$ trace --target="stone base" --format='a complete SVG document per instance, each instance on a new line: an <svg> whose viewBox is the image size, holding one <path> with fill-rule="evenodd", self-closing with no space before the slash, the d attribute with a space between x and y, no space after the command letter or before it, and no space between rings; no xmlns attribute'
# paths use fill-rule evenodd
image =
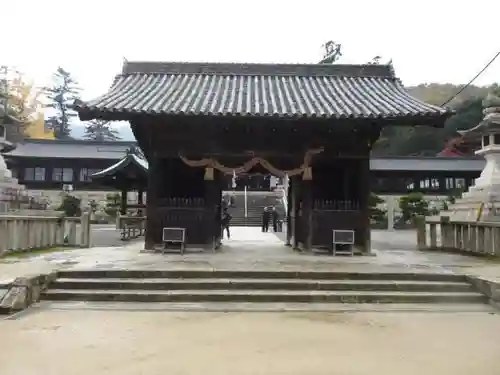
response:
<svg viewBox="0 0 500 375"><path fill-rule="evenodd" d="M13 188L22 189L25 188L21 185L19 185L18 180L15 178L6 179L8 178L2 178L4 179L0 179L0 189L8 188L12 189Z"/></svg>
<svg viewBox="0 0 500 375"><path fill-rule="evenodd" d="M0 179L0 213L9 211L9 206L8 201L3 198L4 196L4 192L14 189L17 190L24 190L24 186L18 184L18 180L14 178L6 179L8 178L2 178L4 179Z"/></svg>
<svg viewBox="0 0 500 375"><path fill-rule="evenodd" d="M481 221L500 221L500 200L484 200L465 198L467 199L460 199L454 204L449 206L449 210L442 213L441 216L449 216L452 221L470 221L474 222Z"/></svg>

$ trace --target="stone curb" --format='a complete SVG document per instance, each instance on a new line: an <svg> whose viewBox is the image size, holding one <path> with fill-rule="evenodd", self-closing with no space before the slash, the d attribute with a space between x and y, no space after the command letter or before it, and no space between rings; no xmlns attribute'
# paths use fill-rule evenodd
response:
<svg viewBox="0 0 500 375"><path fill-rule="evenodd" d="M491 305L500 311L500 282L489 280L483 277L477 276L467 275L466 279L483 294L488 297L490 305Z"/></svg>
<svg viewBox="0 0 500 375"><path fill-rule="evenodd" d="M34 276L22 277L17 278L11 283L9 285L7 293L0 300L0 314L10 314L24 310L32 304L40 300L40 295L57 276L57 272L52 272L48 274L42 274Z"/></svg>

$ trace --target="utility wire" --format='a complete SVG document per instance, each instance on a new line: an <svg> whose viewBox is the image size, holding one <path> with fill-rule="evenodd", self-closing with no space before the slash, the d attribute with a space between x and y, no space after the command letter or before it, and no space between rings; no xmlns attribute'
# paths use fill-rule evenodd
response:
<svg viewBox="0 0 500 375"><path fill-rule="evenodd" d="M449 99L442 104L441 103L441 107L443 107L450 102L460 94L468 87L494 62L500 55L500 51L496 53L496 54L484 67L481 71L480 71L465 85L455 94Z"/></svg>

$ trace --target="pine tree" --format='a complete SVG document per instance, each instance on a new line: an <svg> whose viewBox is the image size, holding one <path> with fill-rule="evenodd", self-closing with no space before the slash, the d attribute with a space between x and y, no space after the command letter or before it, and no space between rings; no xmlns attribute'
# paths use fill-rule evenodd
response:
<svg viewBox="0 0 500 375"><path fill-rule="evenodd" d="M85 127L85 133L84 138L88 140L99 141L117 141L121 139L117 130L113 129L108 121L100 120L92 120L87 123Z"/></svg>
<svg viewBox="0 0 500 375"><path fill-rule="evenodd" d="M51 116L47 119L47 124L54 132L56 139L65 139L70 138L71 129L70 128L70 123L71 119L77 116L76 112L71 109L71 107L74 101L79 98L79 92L81 91L76 80L72 77L70 73L60 67L59 67L53 75L53 83L51 87L45 87L43 90L49 102L46 106L55 110L55 114Z"/></svg>

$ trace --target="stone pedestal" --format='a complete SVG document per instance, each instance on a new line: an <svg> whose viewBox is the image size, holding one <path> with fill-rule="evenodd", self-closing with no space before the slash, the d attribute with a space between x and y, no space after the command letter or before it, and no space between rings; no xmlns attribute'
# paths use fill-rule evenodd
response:
<svg viewBox="0 0 500 375"><path fill-rule="evenodd" d="M497 146L498 150L498 154L491 154L485 155L487 163L480 177L475 181L475 185L470 188L467 192L450 207L451 218L455 220L476 221L500 221L500 146Z"/></svg>
<svg viewBox="0 0 500 375"><path fill-rule="evenodd" d="M21 190L25 188L18 184L18 180L12 177L12 172L8 169L2 154L1 155L2 145L0 142L0 213L9 211L8 199L6 199L9 195L9 191L16 190Z"/></svg>

